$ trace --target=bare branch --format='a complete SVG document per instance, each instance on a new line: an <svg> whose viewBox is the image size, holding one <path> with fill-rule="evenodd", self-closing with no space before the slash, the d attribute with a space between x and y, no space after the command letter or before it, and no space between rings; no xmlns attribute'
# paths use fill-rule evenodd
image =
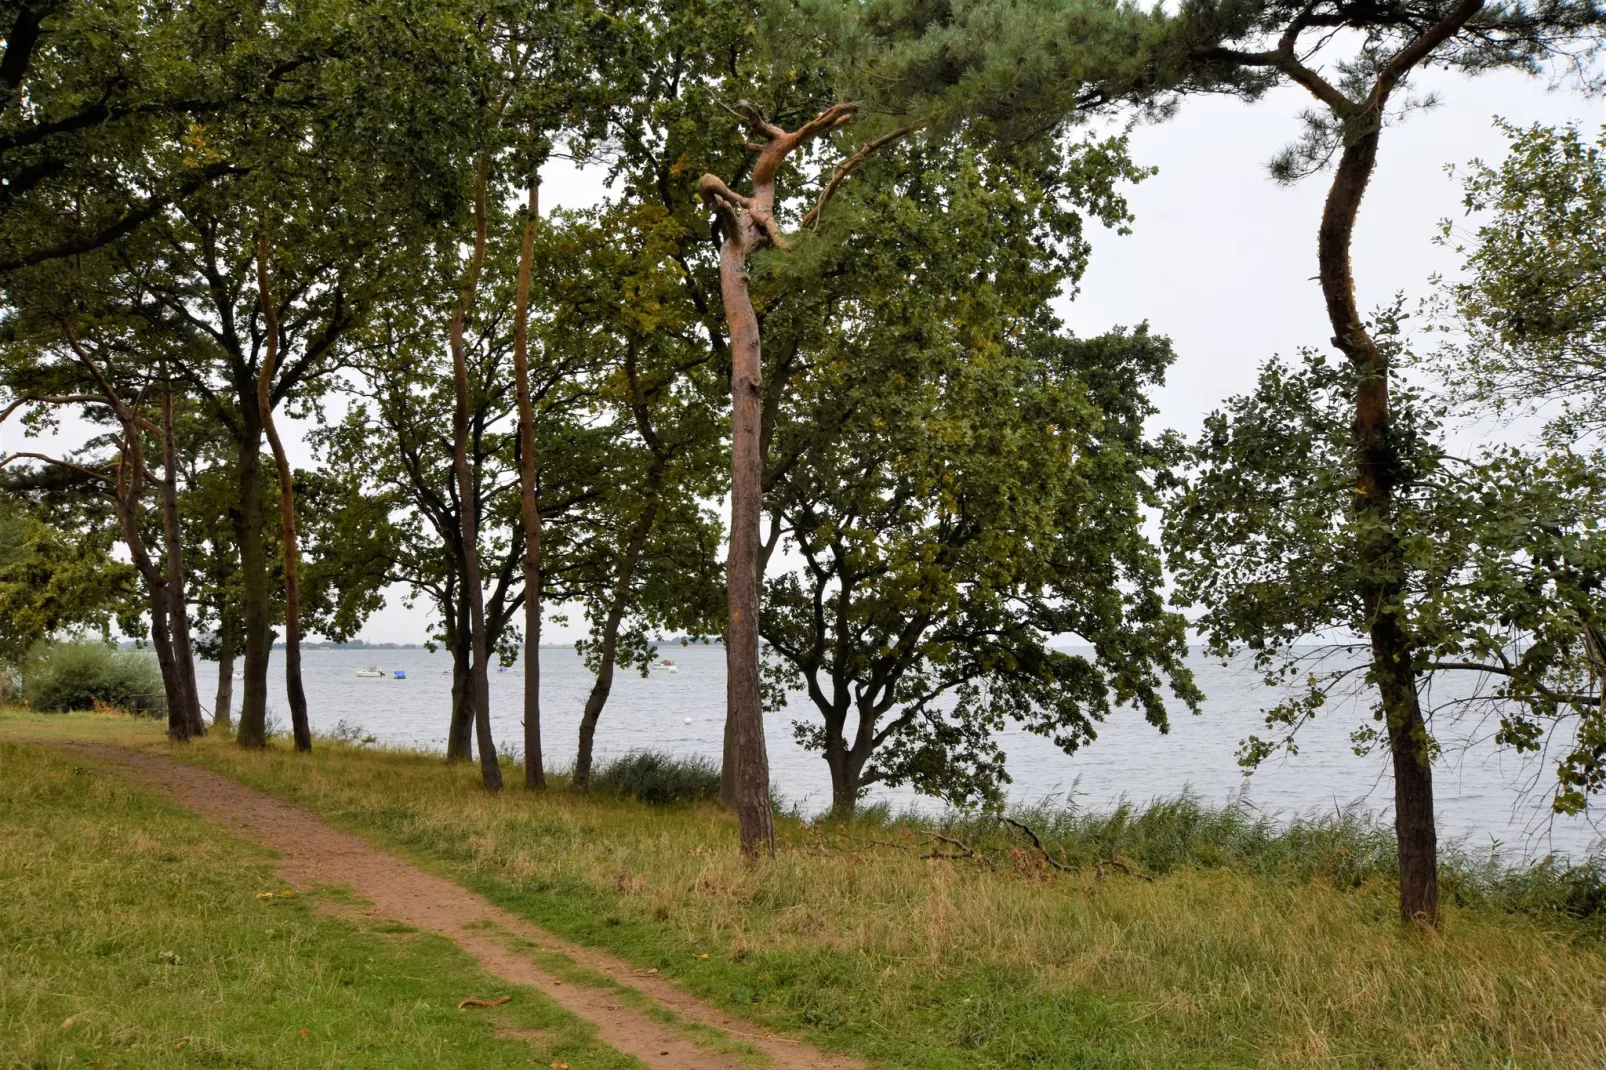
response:
<svg viewBox="0 0 1606 1070"><path fill-rule="evenodd" d="M876 151L907 136L917 129L917 125L908 125L867 143L837 166L813 208L805 215L800 225L805 229L817 226L822 210L835 193L844 179L866 159Z"/></svg>

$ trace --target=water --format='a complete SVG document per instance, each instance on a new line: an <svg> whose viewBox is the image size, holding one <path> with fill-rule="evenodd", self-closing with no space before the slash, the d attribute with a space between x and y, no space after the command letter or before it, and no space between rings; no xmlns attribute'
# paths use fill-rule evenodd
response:
<svg viewBox="0 0 1606 1070"><path fill-rule="evenodd" d="M1015 729L1004 733L1015 802L1072 801L1082 807L1105 810L1125 798L1139 803L1189 790L1209 802L1222 803L1242 792L1261 810L1285 817L1358 804L1386 815L1392 801L1392 783L1384 755L1354 756L1348 734L1367 717L1361 704L1335 703L1301 731L1299 755L1274 759L1247 781L1234 761L1238 742L1260 727L1260 711L1277 700L1252 671L1194 656L1191 664L1208 701L1197 718L1175 704L1170 734L1162 736L1132 711L1119 711L1101 729L1096 742L1068 757L1046 740ZM1440 723L1434 727L1446 751L1436 767L1436 802L1441 837L1459 838L1472 851L1497 849L1513 860L1556 853L1579 857L1601 844L1601 831L1589 819L1554 817L1547 810L1555 763L1493 746L1489 723ZM305 650L304 675L313 731L327 734L341 721L360 726L381 742L443 751L450 707L450 656L411 648L407 650ZM678 664L678 672L619 673L598 729L595 747L601 760L638 748L720 758L724 712L724 651L714 646L664 649ZM572 763L580 715L592 679L571 647L542 648L543 737L549 769ZM813 712L805 697L797 695L787 710L768 714L767 737L773 780L786 798L811 813L829 803L829 775L822 758L795 743L790 722ZM522 671L516 668L490 676L492 726L501 748L517 748L521 740ZM876 788L869 797L901 808L940 809L940 804L903 789ZM276 655L270 674L269 717L288 723L281 661ZM216 665L204 664L201 675L203 696L214 692ZM386 672L384 679L358 678L353 674L373 664ZM405 681L390 677L397 668L408 673Z"/></svg>

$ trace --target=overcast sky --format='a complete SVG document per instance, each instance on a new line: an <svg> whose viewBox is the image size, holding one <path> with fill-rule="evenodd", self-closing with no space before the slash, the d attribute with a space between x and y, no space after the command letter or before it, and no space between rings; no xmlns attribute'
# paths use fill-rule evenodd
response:
<svg viewBox="0 0 1606 1070"><path fill-rule="evenodd" d="M1288 88L1252 105L1216 98L1190 99L1169 122L1136 129L1131 153L1138 162L1159 167L1159 174L1129 192L1135 219L1130 235L1095 232L1091 262L1078 297L1061 311L1073 331L1086 335L1146 320L1173 343L1179 357L1159 398L1159 425L1191 432L1222 400L1251 386L1258 364L1271 355L1324 344L1330 333L1315 281L1315 235L1328 176L1322 174L1293 187L1280 187L1269 179L1265 162L1297 134L1297 114L1310 104L1303 90ZM1413 88L1440 91L1442 104L1384 132L1377 175L1363 204L1354 249L1360 304L1367 311L1403 289L1412 301L1427 293L1430 275L1456 272L1455 255L1433 243L1440 219L1461 215L1459 185L1444 169L1480 156L1492 164L1504 155L1505 139L1491 126L1495 115L1519 124L1577 122L1593 133L1606 116L1601 102L1508 72L1474 79L1428 72ZM389 607L372 617L362 635L371 642L419 642L425 637L427 614L403 607L396 589ZM594 202L600 194L597 176L555 164L544 178L543 199L549 206L579 207ZM574 627L548 629L547 642L567 642L577 636ZM18 429L0 430L0 447L18 449Z"/></svg>

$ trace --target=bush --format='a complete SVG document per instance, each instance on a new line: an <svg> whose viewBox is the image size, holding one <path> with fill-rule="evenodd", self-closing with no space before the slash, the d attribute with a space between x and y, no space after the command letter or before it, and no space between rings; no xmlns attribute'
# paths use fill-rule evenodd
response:
<svg viewBox="0 0 1606 1070"><path fill-rule="evenodd" d="M632 798L656 805L718 798L720 787L720 771L712 761L704 757L677 758L659 752L642 751L630 753L601 767L590 779L593 790Z"/></svg>
<svg viewBox="0 0 1606 1070"><path fill-rule="evenodd" d="M150 705L148 697L163 693L162 680L154 658L144 651L121 650L99 641L82 639L42 644L29 655L22 668L22 695L32 709L43 712L57 712L92 709L98 705L126 709Z"/></svg>

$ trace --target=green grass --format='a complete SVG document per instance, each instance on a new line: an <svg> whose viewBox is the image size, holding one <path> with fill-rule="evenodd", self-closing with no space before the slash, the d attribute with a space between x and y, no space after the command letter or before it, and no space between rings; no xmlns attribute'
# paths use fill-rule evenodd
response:
<svg viewBox="0 0 1606 1070"><path fill-rule="evenodd" d="M539 1066L565 1061L574 1069L619 1070L641 1064L592 1040L591 1028L538 994L492 978L447 939L376 921L365 926L329 912L356 903L343 888L285 897L266 856L83 758L0 741L0 1067L330 1067L353 1068ZM459 999L506 994L514 1000L492 1011L457 1011Z"/></svg>
<svg viewBox="0 0 1606 1070"><path fill-rule="evenodd" d="M307 806L573 940L609 949L752 1021L893 1067L932 1070L984 1067L1606 1067L1606 946L1583 898L1511 891L1468 878L1446 907L1442 931L1426 932L1396 921L1389 854L1364 822L1313 823L1287 834L1250 818L1181 804L1169 814L1033 815L1034 824L1079 872L1048 870L1022 834L993 823L951 824L946 832L983 850L988 863L924 859L930 828L879 818L848 825L781 820L779 857L754 868L740 861L733 822L711 805L652 807L615 797L481 793L475 768L402 752L320 745L312 756L244 752L223 739L171 746L151 726L78 714L67 718L0 717L0 733L113 737L200 763ZM1091 862L1120 853L1152 882L1112 871L1100 882ZM1549 888L1558 882L1542 872L1524 879Z"/></svg>

